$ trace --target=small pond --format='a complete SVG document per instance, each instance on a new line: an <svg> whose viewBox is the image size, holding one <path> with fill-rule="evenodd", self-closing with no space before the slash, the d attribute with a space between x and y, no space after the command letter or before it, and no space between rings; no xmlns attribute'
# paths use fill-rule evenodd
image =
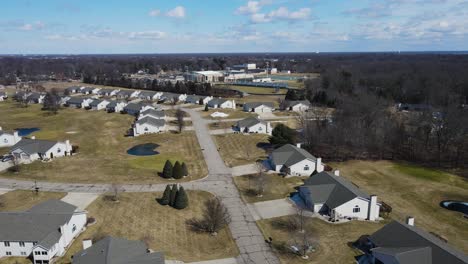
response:
<svg viewBox="0 0 468 264"><path fill-rule="evenodd" d="M18 128L14 130L18 131L18 135L21 136L27 136L35 132L41 130L38 128Z"/></svg>
<svg viewBox="0 0 468 264"><path fill-rule="evenodd" d="M145 144L137 145L128 150L127 152L129 155L140 156L150 156L159 154L160 153L154 150L158 147L159 147L159 145L152 143L149 143Z"/></svg>
<svg viewBox="0 0 468 264"><path fill-rule="evenodd" d="M449 210L456 211L460 212L466 215L468 215L468 202L454 201L449 200L447 201L442 201L440 204L440 206Z"/></svg>

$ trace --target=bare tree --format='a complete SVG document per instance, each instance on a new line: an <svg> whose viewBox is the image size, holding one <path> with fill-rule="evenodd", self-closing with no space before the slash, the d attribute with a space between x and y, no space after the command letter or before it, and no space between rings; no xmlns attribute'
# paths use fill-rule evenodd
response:
<svg viewBox="0 0 468 264"><path fill-rule="evenodd" d="M288 244L289 244L292 251L296 254L300 255L303 259L307 259L309 258L308 253L312 251L314 251L318 244L318 239L310 233L308 232L293 232L290 236L291 238Z"/></svg>
<svg viewBox="0 0 468 264"><path fill-rule="evenodd" d="M220 230L230 223L231 219L230 215L227 209L224 205L218 198L214 197L206 201L204 205L205 207L203 213L203 215L201 219L192 218L186 222L189 227L196 231L207 232L212 234L212 235L216 236L218 231Z"/></svg>
<svg viewBox="0 0 468 264"><path fill-rule="evenodd" d="M268 185L269 180L268 176L265 172L265 169L261 160L258 160L255 164L257 174L253 177L255 186L255 192L257 196L258 197L262 197Z"/></svg>
<svg viewBox="0 0 468 264"><path fill-rule="evenodd" d="M21 168L20 167L20 159L17 155L13 154L12 153L12 157L11 161L13 165L14 166L11 166L8 170L11 172L15 173L19 173Z"/></svg>
<svg viewBox="0 0 468 264"><path fill-rule="evenodd" d="M47 92L44 99L43 108L45 110L47 110L56 115L60 107L60 97L57 90L54 88L55 89L51 89L51 91Z"/></svg>
<svg viewBox="0 0 468 264"><path fill-rule="evenodd" d="M116 184L113 184L109 187L109 191L110 195L108 197L111 201L118 202L120 198L120 194L122 191L122 189L120 185Z"/></svg>
<svg viewBox="0 0 468 264"><path fill-rule="evenodd" d="M184 120L185 112L183 110L179 109L177 109L176 114L177 123L178 127L179 133L181 133L183 129L185 124L184 125Z"/></svg>

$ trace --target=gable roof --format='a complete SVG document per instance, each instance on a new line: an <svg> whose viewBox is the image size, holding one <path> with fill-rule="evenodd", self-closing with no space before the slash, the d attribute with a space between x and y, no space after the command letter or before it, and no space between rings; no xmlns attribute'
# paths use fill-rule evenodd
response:
<svg viewBox="0 0 468 264"><path fill-rule="evenodd" d="M32 155L30 154L41 153L45 153L58 143L57 141L41 140L24 138L13 146L10 151L16 151L14 150L20 149L27 154Z"/></svg>
<svg viewBox="0 0 468 264"><path fill-rule="evenodd" d="M60 231L60 227L69 221L73 215L77 207L59 200L49 200L35 206L28 210L19 212L0 212L0 241L25 241L38 242L38 244L46 249L48 249L59 241L61 236Z"/></svg>
<svg viewBox="0 0 468 264"><path fill-rule="evenodd" d="M110 237L106 237L92 246L75 254L72 263L75 264L165 264L165 259L163 253L161 252L148 253L146 245L141 241L134 241L118 238Z"/></svg>
<svg viewBox="0 0 468 264"><path fill-rule="evenodd" d="M98 94L102 95L104 94L108 94L113 93L111 92L118 90L116 89L100 89L98 92Z"/></svg>
<svg viewBox="0 0 468 264"><path fill-rule="evenodd" d="M160 110L150 109L148 109L140 113L140 115L146 115L151 116L157 118L164 118L166 115L164 111Z"/></svg>
<svg viewBox="0 0 468 264"><path fill-rule="evenodd" d="M97 106L101 103L106 101L105 100L95 99L89 104L89 105L93 107L93 106Z"/></svg>
<svg viewBox="0 0 468 264"><path fill-rule="evenodd" d="M251 103L246 103L245 102L244 107L250 108L248 109L256 108L263 105L271 108L274 108L274 104L271 102L249 102Z"/></svg>
<svg viewBox="0 0 468 264"><path fill-rule="evenodd" d="M255 117L249 117L247 118L246 118L237 122L236 126L239 127L251 127L260 123L265 123L259 119Z"/></svg>
<svg viewBox="0 0 468 264"><path fill-rule="evenodd" d="M110 108L112 108L117 106L117 104L121 104L122 103L126 105L126 102L113 100L105 107Z"/></svg>
<svg viewBox="0 0 468 264"><path fill-rule="evenodd" d="M309 101L307 100L298 100L294 101L286 101L285 103L286 107L291 107L295 106L299 104L303 104L309 106L311 105Z"/></svg>
<svg viewBox="0 0 468 264"><path fill-rule="evenodd" d="M191 103L197 103L201 100L200 99L204 98L204 97L196 95L188 95L186 99L186 102Z"/></svg>
<svg viewBox="0 0 468 264"><path fill-rule="evenodd" d="M64 90L66 90L71 92L72 91L76 91L81 89L81 87L75 86L71 86L73 87L69 87Z"/></svg>
<svg viewBox="0 0 468 264"><path fill-rule="evenodd" d="M215 98L211 100L208 103L208 104L213 106L216 105L220 105L226 102L227 100L225 99L219 98Z"/></svg>
<svg viewBox="0 0 468 264"><path fill-rule="evenodd" d="M271 155L274 163L277 165L284 165L289 167L303 160L308 159L313 160L311 161L316 161L315 157L305 150L301 148L299 148L290 144L287 144L273 151Z"/></svg>
<svg viewBox="0 0 468 264"><path fill-rule="evenodd" d="M135 122L140 125L148 124L157 127L163 127L165 124L165 120L163 119L156 119L149 116L147 116Z"/></svg>
<svg viewBox="0 0 468 264"><path fill-rule="evenodd" d="M456 264L464 264L468 263L468 256L450 246L438 238L416 227L412 226L396 221L392 221L392 222L384 226L369 237L369 239L377 248L375 250L382 252L393 252L396 254L403 251L408 253L408 248L424 248L431 247L431 252L432 264L443 264L447 263ZM425 262L413 262L403 261L398 264L412 264L427 263ZM407 248L405 251L401 248ZM409 256L405 258L412 259ZM399 250L394 249L396 248L400 248Z"/></svg>
<svg viewBox="0 0 468 264"><path fill-rule="evenodd" d="M83 103L84 100L88 98L78 97L71 97L67 102L67 104L79 104Z"/></svg>
<svg viewBox="0 0 468 264"><path fill-rule="evenodd" d="M382 248L378 247L380 248L375 248L370 251L383 255L389 256L397 261L401 264L405 263L410 264L431 264L432 255L432 251L430 247L409 247L387 248Z"/></svg>
<svg viewBox="0 0 468 264"><path fill-rule="evenodd" d="M323 203L332 209L337 207L357 197L366 199L370 199L370 196L358 188L357 186L340 176L337 176L329 172L324 171L310 177L304 181L304 185L300 188L305 188L309 189L312 201L319 203Z"/></svg>
<svg viewBox="0 0 468 264"><path fill-rule="evenodd" d="M153 97L157 94L157 92L151 91L144 91L140 92L139 96L140 98Z"/></svg>

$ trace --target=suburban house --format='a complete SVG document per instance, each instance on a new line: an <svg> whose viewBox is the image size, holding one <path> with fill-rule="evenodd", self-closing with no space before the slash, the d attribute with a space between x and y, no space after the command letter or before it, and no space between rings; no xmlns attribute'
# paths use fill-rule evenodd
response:
<svg viewBox="0 0 468 264"><path fill-rule="evenodd" d="M79 91L83 94L88 95L93 94L93 91L97 88L91 87L84 87Z"/></svg>
<svg viewBox="0 0 468 264"><path fill-rule="evenodd" d="M287 144L273 151L269 156L269 162L273 170L280 173L284 173L293 176L310 176L314 171L318 172L322 172L324 170L324 166L321 161L321 158L316 158L308 152L300 147L300 145L294 146L290 144Z"/></svg>
<svg viewBox="0 0 468 264"><path fill-rule="evenodd" d="M140 92L141 91L131 90L121 90L116 94L117 98L122 99L137 98Z"/></svg>
<svg viewBox="0 0 468 264"><path fill-rule="evenodd" d="M104 96L109 97L114 96L121 90L115 89L101 89L96 93L100 96Z"/></svg>
<svg viewBox="0 0 468 264"><path fill-rule="evenodd" d="M216 108L231 109L235 109L236 107L235 101L233 100L228 100L220 98L214 98L207 103L208 107L216 109Z"/></svg>
<svg viewBox="0 0 468 264"><path fill-rule="evenodd" d="M106 107L110 102L106 100L95 99L90 103L88 108L94 110L99 110L106 109Z"/></svg>
<svg viewBox="0 0 468 264"><path fill-rule="evenodd" d="M252 102L250 103L245 103L243 106L243 111L248 112L262 113L267 112L271 113L274 109L274 104L271 102Z"/></svg>
<svg viewBox="0 0 468 264"><path fill-rule="evenodd" d="M303 112L307 111L310 107L311 105L309 101L305 100L300 100L302 101L285 101L283 106L284 110L292 111L297 112Z"/></svg>
<svg viewBox="0 0 468 264"><path fill-rule="evenodd" d="M129 114L129 115L138 116L140 112L150 109L154 109L154 107L153 106L141 103L129 103L123 108L123 112Z"/></svg>
<svg viewBox="0 0 468 264"><path fill-rule="evenodd" d="M94 100L89 98L76 97L72 97L67 101L65 105L68 106L76 108L84 108L89 107L89 104Z"/></svg>
<svg viewBox="0 0 468 264"><path fill-rule="evenodd" d="M357 263L362 264L460 264L464 264L468 263L468 256L452 247L444 241L436 236L414 226L414 218L408 217L406 223L402 223L398 221L392 221L371 235L363 237L360 248L365 254L360 256Z"/></svg>
<svg viewBox="0 0 468 264"><path fill-rule="evenodd" d="M153 252L149 250L144 242L140 241L133 241L120 238L116 238L107 236L93 245L91 240L83 240L83 250L73 255L72 264L165 264L165 258L163 252Z"/></svg>
<svg viewBox="0 0 468 264"><path fill-rule="evenodd" d="M71 87L69 87L65 89L65 92L69 94L73 94L78 93L81 91L81 87L75 86Z"/></svg>
<svg viewBox="0 0 468 264"><path fill-rule="evenodd" d="M13 94L13 99L16 101L26 101L27 97L31 94L29 92L21 91L16 91L14 95Z"/></svg>
<svg viewBox="0 0 468 264"><path fill-rule="evenodd" d="M47 140L38 140L33 137L31 139L27 138L24 138L13 146L10 151L11 154L18 158L23 162L28 163L38 160L43 160L50 159L67 156L72 154L72 146L69 140L67 140L64 142L51 141Z"/></svg>
<svg viewBox="0 0 468 264"><path fill-rule="evenodd" d="M147 91L142 91L138 96L139 98L143 100L154 101L158 100L161 97L162 93L163 92Z"/></svg>
<svg viewBox="0 0 468 264"><path fill-rule="evenodd" d="M127 103L123 101L119 101L113 100L115 101L110 101L110 103L106 106L106 110L108 113L117 112L119 113L123 111L125 106L127 106Z"/></svg>
<svg viewBox="0 0 468 264"><path fill-rule="evenodd" d="M235 132L246 133L259 133L271 135L272 129L270 122L266 122L259 119L255 117L248 117L248 118L238 121L234 127Z"/></svg>
<svg viewBox="0 0 468 264"><path fill-rule="evenodd" d="M165 131L166 128L164 119L157 119L147 116L136 121L133 127L133 136L135 137L146 134L161 133L159 132Z"/></svg>
<svg viewBox="0 0 468 264"><path fill-rule="evenodd" d="M0 101L3 101L7 99L8 97L7 93L5 92L0 92Z"/></svg>
<svg viewBox="0 0 468 264"><path fill-rule="evenodd" d="M45 94L37 93L32 93L28 95L27 98L28 103L41 104L44 102Z"/></svg>
<svg viewBox="0 0 468 264"><path fill-rule="evenodd" d="M66 95L60 97L60 105L66 105L66 103L72 98L69 96L64 96Z"/></svg>
<svg viewBox="0 0 468 264"><path fill-rule="evenodd" d="M164 111L162 110L148 109L139 113L138 119L142 119L146 117L150 117L156 119L165 119L166 117L166 115Z"/></svg>
<svg viewBox="0 0 468 264"><path fill-rule="evenodd" d="M2 130L2 127L0 127L0 148L3 147L10 147L14 145L19 142L22 138L19 136L18 131L15 131L11 133L8 133Z"/></svg>
<svg viewBox="0 0 468 264"><path fill-rule="evenodd" d="M299 187L298 193L301 198L306 209L318 214L329 216L332 221L343 219L356 219L374 221L379 218L380 205L377 201L377 196L367 194L361 190L356 186L339 175L339 171L331 172L323 171L309 177L304 181L304 185Z"/></svg>
<svg viewBox="0 0 468 264"><path fill-rule="evenodd" d="M63 256L74 238L78 236L85 227L87 220L87 215L85 211L78 210L76 206L67 203L59 200L49 200L33 206L30 210L15 212L0 212L0 257L31 257L34 264L45 264L52 263L52 259L57 256Z"/></svg>
<svg viewBox="0 0 468 264"><path fill-rule="evenodd" d="M185 101L186 103L195 104L200 104L200 100L202 103L202 105L206 105L209 101L213 99L213 97L211 96L204 96L192 95L188 95Z"/></svg>
<svg viewBox="0 0 468 264"><path fill-rule="evenodd" d="M165 102L173 103L174 102L180 102L182 103L186 101L187 95L185 94L177 94L175 93L163 92L159 99Z"/></svg>

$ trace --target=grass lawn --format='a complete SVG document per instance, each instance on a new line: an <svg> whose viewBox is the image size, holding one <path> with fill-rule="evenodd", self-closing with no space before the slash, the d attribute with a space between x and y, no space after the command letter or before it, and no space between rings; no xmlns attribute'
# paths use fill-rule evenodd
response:
<svg viewBox="0 0 468 264"><path fill-rule="evenodd" d="M27 165L22 165L20 174L14 174L6 172L2 176L23 179L46 181L66 182L145 183L158 183L167 181L156 175L161 171L166 160L179 161L186 162L192 179L200 178L206 176L207 170L200 147L194 132L183 132L182 134L166 133L140 136L136 138L123 136L133 123L133 116L114 113L110 114L103 111L88 111L81 109L71 109L65 108L56 115L50 115L40 110L41 105L32 105L27 108L16 107L14 102L0 103L0 125L6 129L11 129L23 127L37 127L41 130L33 134L39 139L62 140L69 139L73 145L79 145L79 154L71 157L60 158L48 163L37 162ZM137 144L155 143L161 146L156 149L161 153L155 156L138 157L128 155L126 151Z"/></svg>
<svg viewBox="0 0 468 264"><path fill-rule="evenodd" d="M211 123L208 125L209 129L215 130L220 129L227 129L228 131L231 130L232 126L233 126L238 122L232 121L228 121L230 122L219 122ZM1 148L0 150L1 152Z"/></svg>
<svg viewBox="0 0 468 264"><path fill-rule="evenodd" d="M280 176L277 174L267 174L268 179L266 184L265 191L262 197L258 197L251 191L255 186L255 182L252 178L257 176L255 175L246 175L242 176L234 177L234 181L243 199L248 203L252 203L285 198L289 196L289 194L295 191L294 187L302 185L303 181L298 177L285 178Z"/></svg>
<svg viewBox="0 0 468 264"><path fill-rule="evenodd" d="M58 200L63 198L67 194L60 192L40 192L37 194L32 191L15 190L6 193L0 196L0 201L3 205L0 205L0 211L21 211L29 209L33 206L39 203L52 199L56 199Z"/></svg>
<svg viewBox="0 0 468 264"><path fill-rule="evenodd" d="M273 128L280 124L283 124L287 126L292 129L299 129L300 127L300 122L295 118L287 118L289 119L273 120L268 120L271 124Z"/></svg>
<svg viewBox="0 0 468 264"><path fill-rule="evenodd" d="M287 89L281 89L277 92L276 93L274 88L257 87L249 86L229 85L222 86L231 89L236 90L247 93L259 94L264 95L262 94L269 95L284 95L287 93Z"/></svg>
<svg viewBox="0 0 468 264"><path fill-rule="evenodd" d="M356 250L348 246L348 243L356 241L362 234L371 234L384 225L384 223L374 223L359 221L355 221L343 224L331 224L315 218L310 218L306 217L304 225L306 233L318 240L318 246L316 251L308 254L310 260L304 260L299 256L289 253L278 253L279 258L283 264L324 263L347 264L355 264L354 257L363 254ZM281 244L283 242L291 244L291 232L274 224L280 221L284 221L292 216L282 217L257 221L257 223L265 237L272 237L274 246Z"/></svg>
<svg viewBox="0 0 468 264"><path fill-rule="evenodd" d="M231 167L253 163L259 159L264 159L268 156L265 150L258 146L258 144L263 143L268 143L268 135L262 134L227 134L225 135L217 135L213 137L219 149L221 155L223 159L227 166Z"/></svg>
<svg viewBox="0 0 468 264"><path fill-rule="evenodd" d="M22 257L11 257L7 258L5 257L0 259L0 263L5 264L32 264L32 261L26 258Z"/></svg>
<svg viewBox="0 0 468 264"><path fill-rule="evenodd" d="M94 217L97 222L87 228L72 245L65 256L56 263L68 263L71 256L82 249L82 240L106 235L110 235L135 240L144 240L148 242L151 249L164 252L166 258L180 260L187 262L233 257L239 254L238 250L228 228L221 230L216 237L203 233L196 233L187 228L185 223L188 218L201 217L204 201L213 196L209 193L198 191L188 191L189 201L189 207L182 210L177 210L167 206L160 206L155 199L160 197L161 193L124 193L120 195L120 201L116 203L107 200L101 196L87 208L89 217Z"/></svg>
<svg viewBox="0 0 468 264"><path fill-rule="evenodd" d="M242 107L237 109L211 109L208 111L202 111L200 112L203 118L205 118L215 120L232 119L236 119L245 118L253 116L257 116L256 114L242 111ZM221 112L229 115L229 116L225 118L213 117L210 115L215 112Z"/></svg>

